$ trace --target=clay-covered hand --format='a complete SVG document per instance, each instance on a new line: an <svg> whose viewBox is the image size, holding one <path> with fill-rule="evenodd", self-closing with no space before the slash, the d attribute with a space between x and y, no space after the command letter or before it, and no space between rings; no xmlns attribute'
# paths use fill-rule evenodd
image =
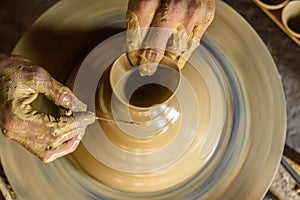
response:
<svg viewBox="0 0 300 200"><path fill-rule="evenodd" d="M69 89L52 78L47 71L43 68L34 64L29 60L20 56L9 56L0 54L0 123L3 134L8 137L16 141L25 147L25 148L45 162L49 162L72 152L76 149L84 133L87 126L95 121L94 113L86 112L86 105L79 100ZM55 104L63 108L65 113L57 117L44 113L39 112L32 107L32 104L40 94L44 95Z"/></svg>
<svg viewBox="0 0 300 200"><path fill-rule="evenodd" d="M127 37L128 57L131 63L135 66L139 66L140 75L151 75L156 71L157 65L163 57L165 55L175 61L181 69L185 65L186 61L190 56L199 43L201 38L206 30L213 20L215 11L215 0L129 0L127 14Z"/></svg>

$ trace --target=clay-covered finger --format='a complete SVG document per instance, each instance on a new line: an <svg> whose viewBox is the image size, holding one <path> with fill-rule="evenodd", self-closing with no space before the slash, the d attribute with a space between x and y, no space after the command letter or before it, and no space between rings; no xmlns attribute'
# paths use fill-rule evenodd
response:
<svg viewBox="0 0 300 200"><path fill-rule="evenodd" d="M145 28L149 27L153 19L154 14L157 7L158 7L159 1L155 0L129 0L128 5L127 14L126 12L127 30L127 43L128 53L127 55L131 63L135 66L137 66L139 62L139 59L140 49L142 45L142 42L147 32Z"/></svg>
<svg viewBox="0 0 300 200"><path fill-rule="evenodd" d="M201 3L200 11L201 15L199 20L197 22L192 31L192 33L191 37L196 41L200 41L200 40L204 33L212 22L214 18L215 14L215 0L202 0Z"/></svg>
<svg viewBox="0 0 300 200"><path fill-rule="evenodd" d="M143 47L143 52L141 53L140 62L141 65L140 70L141 75L152 75L156 70L157 65L163 57L169 39L176 24L184 18L186 3L182 0L180 1L172 0L162 2L154 17L153 21L144 42Z"/></svg>
<svg viewBox="0 0 300 200"><path fill-rule="evenodd" d="M203 2L199 0L189 0L186 7L186 12L184 18L180 22L176 24L176 29L174 29L173 33L168 42L167 50L166 52L166 56L171 58L178 65L180 69L183 68L186 62L195 48L198 46L200 38L197 40L193 38L193 32L194 28L198 22L198 21L203 19L204 13L202 8L204 7Z"/></svg>
<svg viewBox="0 0 300 200"><path fill-rule="evenodd" d="M194 16L194 18L190 20L194 22L199 16L199 18L197 22L193 28L191 33L188 32L190 32L189 28L186 28L188 33L189 34L191 38L187 43L187 48L185 52L181 55L179 60L178 63L181 67L183 67L185 63L189 58L193 52L197 47L199 44L202 37L209 26L212 22L214 17L215 11L215 0L202 0L200 8L197 12L199 12L199 14Z"/></svg>
<svg viewBox="0 0 300 200"><path fill-rule="evenodd" d="M78 128L87 126L95 121L95 117L94 113L90 112L73 112L73 115L63 115L56 117L50 114L37 111L32 107L30 103L38 96L34 93L31 95L20 98L14 98L12 102L12 110L14 114L10 118L6 120L7 126L11 126L11 129L15 128L14 132L15 131L23 132L22 127L27 127L35 133L39 133L41 131L46 131L47 128L47 133L51 132L51 134L55 136L57 135L61 135L70 131L74 130ZM75 99L72 95L72 101ZM19 130L15 129L19 126Z"/></svg>
<svg viewBox="0 0 300 200"><path fill-rule="evenodd" d="M7 122L4 126L5 131L7 131L6 136L17 141L22 140L30 140L39 143L43 144L56 143L56 146L74 136L77 135L78 130L86 127L91 124L95 122L95 115L90 112L86 112L76 113L71 116L63 116L56 118L50 115L43 113L38 113L33 111L30 113L25 114L21 114L17 116L8 117ZM15 133L13 134L7 134L9 133ZM19 117L24 117L23 119Z"/></svg>
<svg viewBox="0 0 300 200"><path fill-rule="evenodd" d="M2 123L2 128L4 135L8 137L17 141L21 141L26 140L32 141L43 144L47 144L51 142L55 139L55 128L57 123L56 119L52 116L42 113L37 113L31 112L30 114L26 113L22 113L19 111L12 111L14 112L18 112L18 115L10 113L6 115L6 119ZM19 109L23 111L25 109Z"/></svg>
<svg viewBox="0 0 300 200"><path fill-rule="evenodd" d="M149 27L153 19L155 11L159 5L160 2L157 0L129 0L128 5L128 9L126 10L132 12L136 15L138 22L138 26L135 24L128 24L128 28L130 29L134 28L142 28Z"/></svg>
<svg viewBox="0 0 300 200"><path fill-rule="evenodd" d="M84 129L89 125L95 122L95 117L93 113L87 112L85 113L75 114L74 119L74 120L71 124L67 125L64 125L64 127L58 129L57 131L57 135L55 140L52 144L54 148L67 141L72 138L76 136ZM83 136L82 134L81 137Z"/></svg>
<svg viewBox="0 0 300 200"><path fill-rule="evenodd" d="M83 129L82 128L82 132L77 134L77 135L65 142L55 148L52 147L51 144L38 143L38 142L30 140L25 140L23 139L19 140L15 140L19 143L26 149L42 161L46 163L52 162L53 161L58 158L62 157L68 154L73 152L76 149L80 142L83 134L85 130Z"/></svg>
<svg viewBox="0 0 300 200"><path fill-rule="evenodd" d="M49 148L54 149L61 145L62 144L75 137L79 135L82 129L84 129L87 127L81 127L83 128L78 128L70 131L64 134L60 135L56 138L54 142L51 143L51 145L49 145Z"/></svg>
<svg viewBox="0 0 300 200"><path fill-rule="evenodd" d="M142 43L142 34L141 36L140 31L139 22L137 16L132 10L128 10L126 15L127 23L126 41L128 50L127 56L133 66L137 66L139 62L139 54Z"/></svg>
<svg viewBox="0 0 300 200"><path fill-rule="evenodd" d="M187 36L186 29L182 26L184 25L179 24L176 29L173 33L168 42L168 45L166 50L165 55L166 56L170 58L176 63L180 70L184 67L186 62L189 58L194 50L198 47L199 43L199 41L195 40L188 35Z"/></svg>
<svg viewBox="0 0 300 200"><path fill-rule="evenodd" d="M82 112L78 113L74 113L73 116L62 116L57 123L55 131L55 135L57 136L61 136L66 134L75 130L75 131L79 128L84 128L89 125L95 122L95 118L96 120L94 113L90 112Z"/></svg>
<svg viewBox="0 0 300 200"><path fill-rule="evenodd" d="M177 64L180 69L183 67L180 61L181 58L183 54L187 51L189 39L190 40L192 39L187 35L185 27L180 23L176 25L176 29L173 31L172 35L169 40L167 46L166 53L165 51L165 56L170 58Z"/></svg>
<svg viewBox="0 0 300 200"><path fill-rule="evenodd" d="M69 140L63 143L59 146L53 149L46 149L46 151L43 156L42 160L46 163L51 162L58 158L62 157L75 151L79 144L81 140L85 130L83 128L82 132L77 135Z"/></svg>
<svg viewBox="0 0 300 200"><path fill-rule="evenodd" d="M18 142L19 143L36 156L45 162L49 162L57 158L67 154L74 151L85 132L86 126L94 121L93 113L89 115L81 114L76 117L71 126L63 128L59 131L55 131L52 127L47 127L45 128L44 124L39 124L35 126L35 124L25 123L31 128L27 128L26 132L23 135L18 129L17 132L8 129L4 129L4 135ZM68 132L63 132L74 126L79 127ZM13 125L21 127L23 124L15 124ZM90 118L93 117L93 119Z"/></svg>
<svg viewBox="0 0 300 200"><path fill-rule="evenodd" d="M186 15L182 22L176 25L176 29L173 33L168 43L166 55L175 61L180 68L183 68L186 62L199 44L201 38L206 30L213 20L214 16L215 8L215 4L214 0L191 0L188 7Z"/></svg>

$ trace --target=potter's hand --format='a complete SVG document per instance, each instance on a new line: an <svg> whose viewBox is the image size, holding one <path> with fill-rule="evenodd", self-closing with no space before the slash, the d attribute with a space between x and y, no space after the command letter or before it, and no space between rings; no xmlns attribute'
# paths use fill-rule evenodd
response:
<svg viewBox="0 0 300 200"><path fill-rule="evenodd" d="M35 155L45 162L50 162L57 158L65 155L74 151L83 135L87 126L95 121L95 115L85 111L86 107L69 89L53 79L45 69L34 64L26 58L18 56L8 56L0 54L0 123L3 134L8 137L18 142ZM40 113L33 109L31 103L37 98L38 94L43 94L55 104L66 109L66 114L56 118L50 115L44 113ZM72 116L72 111L78 113Z"/></svg>
<svg viewBox="0 0 300 200"><path fill-rule="evenodd" d="M201 38L204 33L213 20L215 11L215 4L214 0L129 0L127 14L127 35L128 57L132 64L139 67L141 75L152 75L156 70L158 64L165 54L177 63L180 69L184 66L186 61L194 50L198 45ZM143 28L152 27L148 30Z"/></svg>

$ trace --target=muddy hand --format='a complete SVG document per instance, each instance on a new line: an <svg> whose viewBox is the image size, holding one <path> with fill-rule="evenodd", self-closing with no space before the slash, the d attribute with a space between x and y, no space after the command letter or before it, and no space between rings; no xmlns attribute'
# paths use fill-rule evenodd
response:
<svg viewBox="0 0 300 200"><path fill-rule="evenodd" d="M46 70L39 66L35 65L29 60L20 56L8 56L0 54L0 123L3 134L8 137L16 141L22 145L28 150L45 162L49 162L74 151L78 145L88 125L94 122L95 118L93 113L86 112L86 105L81 102L69 89L52 78ZM57 118L50 115L34 110L31 104L39 94L43 94L50 100L57 105L66 109L67 113Z"/></svg>
<svg viewBox="0 0 300 200"><path fill-rule="evenodd" d="M177 63L180 68L184 66L186 61L190 56L199 43L201 38L206 30L213 20L215 11L215 0L129 0L127 14L127 35L128 57L132 64L139 67L141 75L152 75L156 70L158 64L165 54Z"/></svg>

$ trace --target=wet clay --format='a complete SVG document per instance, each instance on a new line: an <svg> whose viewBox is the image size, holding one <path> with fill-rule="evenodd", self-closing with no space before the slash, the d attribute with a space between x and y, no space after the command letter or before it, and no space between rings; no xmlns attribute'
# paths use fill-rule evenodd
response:
<svg viewBox="0 0 300 200"><path fill-rule="evenodd" d="M74 158L83 169L94 178L111 187L122 191L141 192L150 192L159 191L176 185L188 180L191 177L205 164L205 160L199 159L199 152L203 146L195 146L190 149L198 148L198 150L183 159L179 162L175 164L156 169L154 173L150 172L146 173L131 173L121 170L117 170L94 158L89 152L84 145L80 145L77 150L73 153ZM111 143L127 152L136 153L136 155L149 154L160 150L166 147L176 138L181 125L181 117L168 130L161 134L152 135L152 137L142 138L132 136L125 132L114 122L100 120L99 124L105 135ZM205 134L211 115L211 108L210 95L203 79L194 71L192 67L188 67L184 69L185 76L192 82L195 89L199 91L196 95L199 102L200 108L202 114L199 120L199 126L195 137L195 141L206 138ZM110 103L105 103L111 101L110 98L111 89L107 79L107 74L104 74L99 83L96 99L97 103L97 115L105 113L110 117ZM176 96L172 96L170 101L174 100L173 104L180 110L181 106ZM193 142L192 146L198 144ZM215 142L219 141L215 138Z"/></svg>

